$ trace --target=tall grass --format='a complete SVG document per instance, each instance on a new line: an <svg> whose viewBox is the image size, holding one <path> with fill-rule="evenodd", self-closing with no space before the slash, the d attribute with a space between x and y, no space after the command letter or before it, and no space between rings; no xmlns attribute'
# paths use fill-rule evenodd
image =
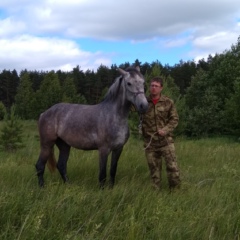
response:
<svg viewBox="0 0 240 240"><path fill-rule="evenodd" d="M68 164L69 184L63 184L58 172L52 174L46 169L44 177L46 185L42 190L38 186L34 167L39 153L39 144L35 122L25 122L25 148L19 150L15 153L0 152L0 239L47 239L69 239L98 240L102 239L117 240L161 240L171 239L175 240L234 239L240 239L240 172L239 168L240 150L239 144L223 138L195 140L177 139L176 144L177 155L182 177L182 189L169 194L165 173L163 177L163 189L160 193L152 189L144 153L142 141L131 137L125 146L119 162L115 187L112 189L98 190L98 153L94 151L83 151L72 149Z"/></svg>

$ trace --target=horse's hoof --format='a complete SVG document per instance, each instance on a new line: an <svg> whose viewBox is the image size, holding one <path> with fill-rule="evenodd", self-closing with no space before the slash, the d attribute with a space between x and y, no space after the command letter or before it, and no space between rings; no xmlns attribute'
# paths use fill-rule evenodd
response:
<svg viewBox="0 0 240 240"><path fill-rule="evenodd" d="M66 175L63 180L65 182L63 183L68 183L69 181L69 179Z"/></svg>

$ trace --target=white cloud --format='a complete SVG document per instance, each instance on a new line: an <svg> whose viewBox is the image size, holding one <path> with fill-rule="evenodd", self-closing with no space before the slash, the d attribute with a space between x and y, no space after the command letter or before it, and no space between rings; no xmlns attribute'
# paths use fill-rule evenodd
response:
<svg viewBox="0 0 240 240"><path fill-rule="evenodd" d="M1 39L3 37L14 35L25 31L26 27L24 22L19 21L15 21L13 18L9 17L2 20L0 20L0 35Z"/></svg>
<svg viewBox="0 0 240 240"><path fill-rule="evenodd" d="M19 69L25 68L30 69L70 69L78 64L84 69L95 69L101 64L111 65L111 55L100 48L92 52L81 49L77 43L80 38L89 38L112 41L116 43L116 48L124 40L134 44L150 42L155 45L158 40L162 48L171 49L187 46L191 46L191 50L187 49L186 57L190 59L196 59L223 51L237 41L240 30L240 25L238 21L240 15L239 0L204 0L200 1L188 0L170 0L166 1L152 0L124 0L120 1L104 0L34 0L1 0L0 5L0 50L0 70L12 68Z"/></svg>
<svg viewBox="0 0 240 240"><path fill-rule="evenodd" d="M226 0L217 1L213 0L193 1L186 0L184 1L172 0L165 2L155 0L151 0L147 2L143 0L136 1L132 0L124 1L111 1L107 0L103 1L73 1L74 4L68 4L68 1L64 2L52 1L39 6L33 11L35 22L32 26L34 26L41 31L53 31L57 30L66 35L76 37L91 37L99 39L123 39L142 40L159 36L171 36L179 34L189 28L193 28L200 32L220 31L231 25L234 16L239 16L239 3L235 0ZM46 11L51 15L45 16Z"/></svg>
<svg viewBox="0 0 240 240"><path fill-rule="evenodd" d="M177 38L165 41L165 47L170 48L172 48L186 45L191 39L190 37L184 38L185 37L181 38Z"/></svg>
<svg viewBox="0 0 240 240"><path fill-rule="evenodd" d="M197 37L192 41L193 49L189 54L193 56L196 62L197 60L205 58L206 60L210 53L213 57L216 53L221 53L225 51L225 50L229 50L232 44L235 44L238 38L240 30L240 27L237 23L236 26L228 31L217 32L212 34L212 35L201 36Z"/></svg>
<svg viewBox="0 0 240 240"><path fill-rule="evenodd" d="M156 36L173 36L179 34L189 28L194 28L198 31L210 32L214 29L220 31L230 25L234 17L238 17L240 12L238 0L223 0L219 1L211 0L196 1L185 0L181 1L175 0L164 1L154 0L137 0L119 1L105 0L101 1L95 0L72 0L68 1L58 0L29 1L25 0L22 4L15 0L15 6L12 0L9 12L15 11L15 17L19 16L20 20L24 20L28 26L27 30L29 34L37 32L44 33L57 33L77 37L91 37L101 39L121 39L142 40L152 38Z"/></svg>
<svg viewBox="0 0 240 240"><path fill-rule="evenodd" d="M71 70L78 65L84 70L91 69L89 70L96 69L102 61L102 64L111 62L106 55L104 58L104 54L98 52L94 53L87 52L81 50L75 42L68 40L59 39L55 38L41 38L27 35L23 35L10 39L0 39L0 65L2 69L15 69L19 71L24 69L33 70L57 70L62 69L70 71Z"/></svg>

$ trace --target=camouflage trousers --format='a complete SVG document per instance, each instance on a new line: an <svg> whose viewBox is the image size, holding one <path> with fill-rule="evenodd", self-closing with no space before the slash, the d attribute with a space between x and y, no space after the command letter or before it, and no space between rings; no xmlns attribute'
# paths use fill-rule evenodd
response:
<svg viewBox="0 0 240 240"><path fill-rule="evenodd" d="M153 186L158 189L161 189L162 169L162 159L164 159L165 160L167 175L169 186L171 189L180 185L180 175L177 163L175 152L175 147L173 143L169 143L168 145L161 147L158 149L152 150L154 149L148 150L148 148L145 152L148 165L150 172L151 177Z"/></svg>

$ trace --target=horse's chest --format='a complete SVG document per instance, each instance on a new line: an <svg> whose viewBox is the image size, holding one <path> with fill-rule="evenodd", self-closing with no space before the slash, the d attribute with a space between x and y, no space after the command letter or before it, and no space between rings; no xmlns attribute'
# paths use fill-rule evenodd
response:
<svg viewBox="0 0 240 240"><path fill-rule="evenodd" d="M127 127L126 129L118 129L113 135L111 140L113 145L116 146L124 145L128 139L129 135L129 131Z"/></svg>

